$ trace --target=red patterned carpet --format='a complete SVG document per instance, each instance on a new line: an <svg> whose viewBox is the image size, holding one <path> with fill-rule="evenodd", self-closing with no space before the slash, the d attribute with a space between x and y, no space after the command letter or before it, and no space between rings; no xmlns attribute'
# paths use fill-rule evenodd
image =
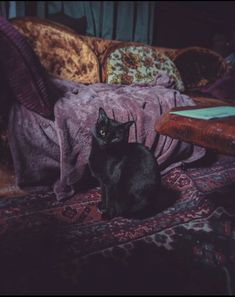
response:
<svg viewBox="0 0 235 297"><path fill-rule="evenodd" d="M80 193L65 202L57 202L53 193L42 194L0 199L0 294L37 294L58 294L62 293L75 294L125 294L231 294L235 293L235 206L235 158L229 158L217 162L211 167L184 170L179 168L173 170L163 178L163 185L177 194L177 200L172 207L150 218L143 220L133 220L118 218L108 221L103 221L96 209L96 205L100 198L99 188L93 189L86 193Z"/></svg>

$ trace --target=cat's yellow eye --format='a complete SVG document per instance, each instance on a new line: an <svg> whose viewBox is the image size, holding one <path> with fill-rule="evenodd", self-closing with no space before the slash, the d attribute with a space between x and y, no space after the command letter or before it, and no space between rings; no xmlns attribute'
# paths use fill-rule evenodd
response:
<svg viewBox="0 0 235 297"><path fill-rule="evenodd" d="M100 130L100 135L104 137L105 135L106 137L106 131L103 129Z"/></svg>

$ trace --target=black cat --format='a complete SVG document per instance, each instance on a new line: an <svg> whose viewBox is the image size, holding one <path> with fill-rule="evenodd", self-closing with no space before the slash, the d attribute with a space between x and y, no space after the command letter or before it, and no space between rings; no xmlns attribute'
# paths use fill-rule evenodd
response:
<svg viewBox="0 0 235 297"><path fill-rule="evenodd" d="M100 107L98 119L95 126L92 130L92 146L89 158L89 165L92 175L97 178L100 184L102 193L101 201L97 206L102 213L104 218L112 218L115 216L119 216L137 218L143 218L156 210L158 192L160 185L161 178L157 162L155 158L148 148L141 144L137 143L128 143L129 134L129 130L134 121L123 123L108 118L104 110Z"/></svg>

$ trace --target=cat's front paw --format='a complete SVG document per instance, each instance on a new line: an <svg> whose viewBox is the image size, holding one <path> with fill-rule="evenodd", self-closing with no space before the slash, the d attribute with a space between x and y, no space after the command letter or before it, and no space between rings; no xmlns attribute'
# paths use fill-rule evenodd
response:
<svg viewBox="0 0 235 297"><path fill-rule="evenodd" d="M101 202L98 202L97 206L97 210L102 214L106 212L106 207L104 202L103 201L99 201Z"/></svg>
<svg viewBox="0 0 235 297"><path fill-rule="evenodd" d="M102 218L105 219L111 219L115 217L116 216L116 212L114 208L110 208L112 209L106 210L106 211L102 213Z"/></svg>

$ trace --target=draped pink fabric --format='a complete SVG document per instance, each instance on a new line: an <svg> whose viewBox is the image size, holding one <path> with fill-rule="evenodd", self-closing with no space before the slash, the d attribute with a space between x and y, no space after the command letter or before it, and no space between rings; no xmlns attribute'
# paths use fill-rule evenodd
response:
<svg viewBox="0 0 235 297"><path fill-rule="evenodd" d="M149 84L125 86L121 85L97 84L87 86L57 79L51 79L61 93L61 97L56 103L54 109L55 121L51 121L27 109L23 105L15 104L12 108L9 121L10 143L19 186L29 190L48 190L52 186L59 200L67 198L74 194L74 185L82 178L85 173L91 146L91 129L96 123L99 107L103 107L110 118L123 122L134 119L137 125L131 127L129 141L142 143L151 148L160 166L162 175L172 168L186 162L191 162L201 158L205 155L205 149L165 136L157 134L154 128L156 121L160 118L161 114L176 106L193 105L192 99L168 87L172 84L167 76L159 75L153 83Z"/></svg>

